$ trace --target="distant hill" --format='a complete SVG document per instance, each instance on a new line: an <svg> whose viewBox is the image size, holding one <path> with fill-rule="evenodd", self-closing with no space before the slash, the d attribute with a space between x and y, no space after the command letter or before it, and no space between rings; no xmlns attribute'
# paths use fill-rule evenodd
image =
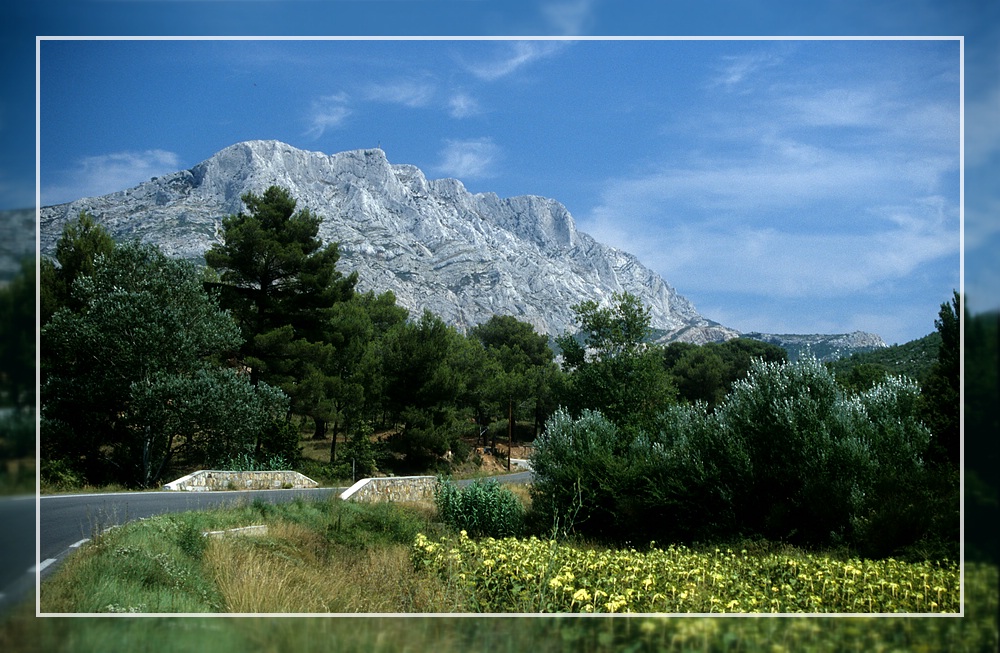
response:
<svg viewBox="0 0 1000 653"><path fill-rule="evenodd" d="M920 382L924 380L937 358L941 342L941 335L936 331L921 338L905 343L865 352L861 352L829 362L828 366L835 375L843 377L851 373L852 369L861 365L869 365L879 369L888 374L906 376Z"/></svg>
<svg viewBox="0 0 1000 653"><path fill-rule="evenodd" d="M881 337L875 334L859 331L846 334L817 334L807 335L785 334L769 334L754 332L745 333L741 336L780 346L786 350L789 360L794 362L810 354L822 362L835 361L855 354L869 352L878 352L888 348Z"/></svg>

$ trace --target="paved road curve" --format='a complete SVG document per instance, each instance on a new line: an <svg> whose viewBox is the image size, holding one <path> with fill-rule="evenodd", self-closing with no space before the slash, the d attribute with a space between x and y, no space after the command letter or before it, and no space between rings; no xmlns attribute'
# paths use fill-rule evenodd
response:
<svg viewBox="0 0 1000 653"><path fill-rule="evenodd" d="M339 495L345 488L319 488L315 489L198 492L155 491L95 494L28 496L0 499L0 615L25 598L35 584L36 572L35 540L36 524L38 537L38 576L44 580L68 554L108 527L159 514L197 510L244 501L263 500L273 502L288 501L296 497L319 498ZM530 471L495 477L503 483L528 483L532 477ZM459 481L460 486L472 481Z"/></svg>

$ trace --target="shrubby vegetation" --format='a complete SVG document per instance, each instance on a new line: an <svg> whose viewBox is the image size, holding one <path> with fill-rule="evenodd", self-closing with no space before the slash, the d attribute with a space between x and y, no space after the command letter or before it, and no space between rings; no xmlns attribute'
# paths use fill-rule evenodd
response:
<svg viewBox="0 0 1000 653"><path fill-rule="evenodd" d="M577 511L575 526L579 533L641 542L645 539L685 542L757 537L806 545L859 547L869 555L884 555L929 535L953 543L952 558L957 558L957 492L950 493L952 518L947 525L931 524L944 516L921 513L933 500L922 458L932 434L917 418L918 387L910 381L894 377L861 394L845 395L823 364L809 358L796 364L755 361L747 378L736 383L731 394L712 412L702 403L672 406L660 413L655 429L632 435L622 431L598 412L584 411L576 421L564 412L555 413L536 444L534 506L554 518Z"/></svg>
<svg viewBox="0 0 1000 653"><path fill-rule="evenodd" d="M79 308L60 307L42 329L44 461L63 460L91 481L114 481L145 486L157 484L174 455L214 462L246 443L265 439L285 413L286 398L267 384L252 385L233 370L211 364L211 358L235 349L239 341L235 323L202 288L198 271L188 263L168 258L151 246L124 244L97 258L92 275L77 277L69 295Z"/></svg>
<svg viewBox="0 0 1000 653"><path fill-rule="evenodd" d="M457 533L462 532L471 537L502 537L519 535L524 529L524 508L517 496L510 490L502 486L495 479L483 480L478 479L464 488L460 488L452 481L440 479L435 491L434 502L440 519Z"/></svg>
<svg viewBox="0 0 1000 653"><path fill-rule="evenodd" d="M303 433L329 445L329 462L309 464L326 479L378 473L448 472L473 457L471 445L487 446L504 456L515 439L535 439L532 527L616 542L672 541L689 542L761 537L813 546L848 547L874 556L903 553L954 557L957 552L957 299L941 308L936 362L914 382L890 369L825 367L810 358L790 365L784 352L773 345L742 339L704 345L653 343L648 309L633 295L619 293L606 306L590 300L575 307L579 332L558 337L559 365L545 337L511 316L498 316L464 334L430 313L410 317L391 294L357 293L354 276L337 271L338 249L318 240L319 217L303 210L279 187L243 197L247 211L223 220L223 241L206 253L206 270L169 260L153 247L114 243L85 213L62 234L55 261L42 264L43 479L81 484L115 482L133 486L156 485L163 475L226 462L248 467L279 459L296 466Z"/></svg>

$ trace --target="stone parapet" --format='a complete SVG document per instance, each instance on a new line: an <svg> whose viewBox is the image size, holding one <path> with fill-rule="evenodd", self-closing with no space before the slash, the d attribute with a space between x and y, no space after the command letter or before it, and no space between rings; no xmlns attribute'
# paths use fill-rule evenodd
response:
<svg viewBox="0 0 1000 653"><path fill-rule="evenodd" d="M189 491L253 490L293 488L318 488L318 483L298 472L285 470L281 471L244 471L200 470L162 486L166 490Z"/></svg>
<svg viewBox="0 0 1000 653"><path fill-rule="evenodd" d="M400 502L433 501L437 478L433 476L409 476L407 477L389 477L367 478L358 481L340 495L340 499L370 502L383 502L387 501Z"/></svg>

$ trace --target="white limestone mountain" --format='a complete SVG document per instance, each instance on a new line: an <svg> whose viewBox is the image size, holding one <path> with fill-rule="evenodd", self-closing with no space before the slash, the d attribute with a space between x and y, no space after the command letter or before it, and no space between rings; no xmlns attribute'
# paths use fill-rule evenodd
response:
<svg viewBox="0 0 1000 653"><path fill-rule="evenodd" d="M51 254L64 224L85 209L118 240L136 239L157 244L165 253L203 263L203 253L220 238L221 218L245 209L240 198L247 190L259 193L272 184L288 189L299 205L322 217L320 237L340 244L342 271L358 271L360 290L393 291L399 304L413 313L428 309L462 329L487 321L493 314L508 314L531 323L539 332L556 335L574 327L571 306L587 299L606 300L615 292L628 291L640 297L650 308L654 327L669 334L683 332L685 340L699 342L724 340L739 334L700 315L691 303L632 255L603 245L578 229L563 204L537 196L501 198L492 193L472 194L455 179L430 180L415 166L390 164L381 149L349 151L331 155L301 150L277 141L249 141L230 146L193 168L166 175L116 193L41 209L40 250Z"/></svg>
<svg viewBox="0 0 1000 653"><path fill-rule="evenodd" d="M508 314L530 323L540 332L555 335L574 329L572 306L584 300L608 301L613 293L627 291L639 297L648 306L659 341L680 340L697 343L726 340L740 333L703 317L689 301L631 254L604 245L577 229L568 209L555 200L534 196L502 198L493 193L471 193L456 179L429 180L415 165L392 165L380 148L329 154L301 150L277 141L249 141L232 145L192 168L165 175L120 192L40 209L40 248L51 255L65 223L86 210L118 241L134 239L157 244L165 253L204 264L203 253L221 238L221 218L245 210L240 197L249 190L259 193L273 184L287 188L298 204L323 218L319 234L325 242L340 242L341 271L358 271L360 290L393 291L399 304L415 314L427 308L462 330L483 322L496 314Z"/></svg>

